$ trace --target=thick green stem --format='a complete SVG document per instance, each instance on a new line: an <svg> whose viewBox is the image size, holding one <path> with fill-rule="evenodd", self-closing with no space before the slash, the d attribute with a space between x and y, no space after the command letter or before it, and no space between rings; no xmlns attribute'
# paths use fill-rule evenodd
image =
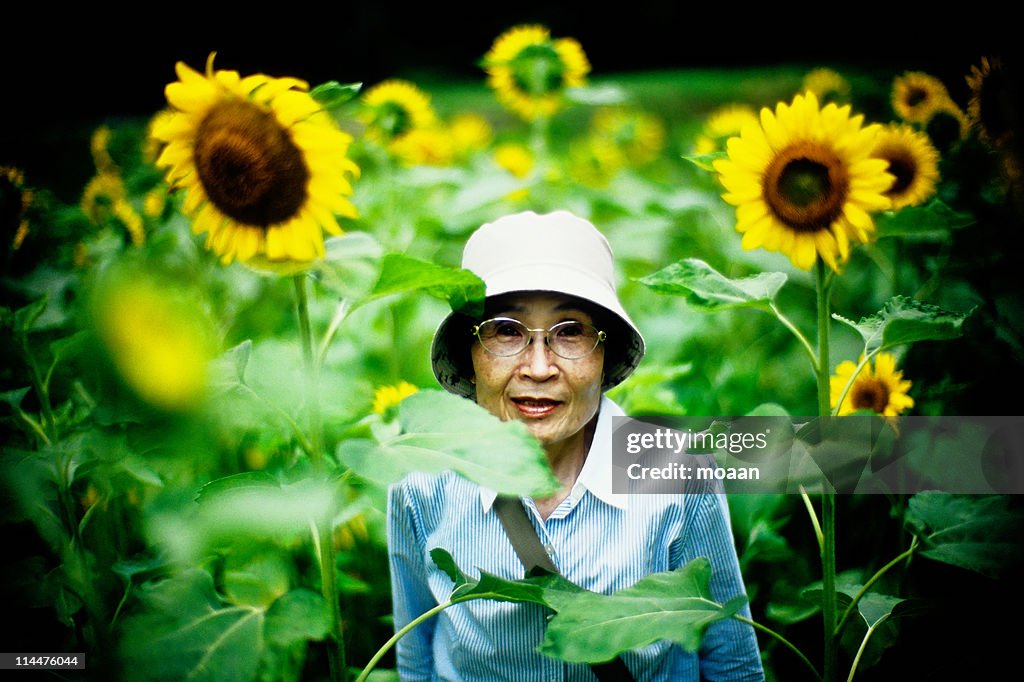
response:
<svg viewBox="0 0 1024 682"><path fill-rule="evenodd" d="M313 531L321 572L321 591L329 609L331 629L331 636L336 645L327 647L332 679L346 682L348 678L337 582L335 550L333 538L333 520L329 517L317 522ZM317 473L324 474L326 467L323 450L323 430L319 402L319 365L314 354L313 334L309 314L305 275L299 274L294 277L299 325L306 376L306 404L310 419L309 450L310 459Z"/></svg>
<svg viewBox="0 0 1024 682"><path fill-rule="evenodd" d="M835 525L836 505L830 482L824 478L822 491L821 532L822 543L821 550L823 597L822 605L823 623L823 636L824 682L837 682L837 640L835 636L836 618L836 550ZM830 306L830 278L823 261L819 258L815 267L817 302L818 344L817 391L819 417L826 419L831 415L830 398L830 356L829 351L831 315Z"/></svg>

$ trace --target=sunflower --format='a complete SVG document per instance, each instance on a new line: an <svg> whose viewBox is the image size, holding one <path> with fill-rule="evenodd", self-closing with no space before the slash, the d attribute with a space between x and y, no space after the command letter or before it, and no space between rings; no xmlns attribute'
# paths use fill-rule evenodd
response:
<svg viewBox="0 0 1024 682"><path fill-rule="evenodd" d="M352 137L339 129L331 117L308 92L308 83L294 78L275 78L260 74L240 77L237 71L213 70L213 53L208 60L205 75L178 61L175 69L179 80L166 86L165 95L175 114L154 120L151 135L164 146L155 164L166 169L166 180L173 189L186 189L184 211L193 217L193 231L207 234L206 246L227 264L236 259L256 265L306 264L324 255L323 229L334 236L343 233L336 217L357 218L357 210L347 197L353 193L350 177L358 177L359 167L346 156Z"/></svg>
<svg viewBox="0 0 1024 682"><path fill-rule="evenodd" d="M24 172L19 168L8 166L0 166L0 223L2 223L4 243L3 248L0 252L6 254L8 249L13 250L19 249L28 235L29 226L26 214L33 200L33 193L25 187Z"/></svg>
<svg viewBox="0 0 1024 682"><path fill-rule="evenodd" d="M431 102L430 96L412 82L401 79L390 79L381 82L368 89L361 98L363 109L359 117L366 126L367 138L386 145L415 130L435 127L439 122Z"/></svg>
<svg viewBox="0 0 1024 682"><path fill-rule="evenodd" d="M892 202L892 209L896 210L908 206L919 205L935 194L937 182L939 178L939 155L927 134L920 132L908 125L902 124L890 124L882 129L876 139L871 156L885 160L888 164L888 172L896 178L886 194Z"/></svg>
<svg viewBox="0 0 1024 682"><path fill-rule="evenodd" d="M636 166L642 166L656 159L664 148L666 135L665 127L662 121L654 115L644 111L617 107L602 107L595 112L591 124L593 134L598 137L607 139L619 149L630 163Z"/></svg>
<svg viewBox="0 0 1024 682"><path fill-rule="evenodd" d="M736 208L736 229L743 234L743 249L761 248L786 254L796 268L809 269L819 257L835 271L849 256L851 242L867 243L874 238L874 223L870 213L890 207L886 194L894 178L886 172L887 162L870 156L880 125L863 126L863 115L851 116L850 107L829 104L820 109L815 95L809 92L795 97L790 105L780 101L774 112L767 108L761 110L761 125L745 126L739 136L728 139L728 157L712 162L726 191L721 197Z"/></svg>
<svg viewBox="0 0 1024 682"><path fill-rule="evenodd" d="M606 137L590 134L570 145L566 161L567 171L570 177L581 184L597 188L607 187L619 171L627 165L627 159L620 147Z"/></svg>
<svg viewBox="0 0 1024 682"><path fill-rule="evenodd" d="M912 123L926 123L937 109L950 101L948 90L941 80L927 73L918 71L908 71L895 78L892 87L891 100L893 109L902 120Z"/></svg>
<svg viewBox="0 0 1024 682"><path fill-rule="evenodd" d="M525 178L534 169L534 158L532 152L524 145L512 142L508 142L497 145L494 152L494 159L496 163L514 176L521 179Z"/></svg>
<svg viewBox="0 0 1024 682"><path fill-rule="evenodd" d="M875 359L873 368L867 363L853 379L857 365L851 361L844 361L837 366L835 375L830 378L830 398L832 407L836 408L837 403L842 395L842 404L837 411L837 415L846 415L862 410L868 410L886 417L895 417L914 405L914 400L906 394L912 384L902 378L902 371L895 370L895 359L893 355L880 352ZM842 394L850 384L845 396Z"/></svg>
<svg viewBox="0 0 1024 682"><path fill-rule="evenodd" d="M590 64L579 42L571 38L552 39L548 28L538 25L521 25L512 28L499 36L484 57L482 64L488 75L487 81L501 104L525 120L530 121L551 116L562 108L565 89L584 85L590 69Z"/></svg>
<svg viewBox="0 0 1024 682"><path fill-rule="evenodd" d="M708 154L724 150L727 139L740 133L745 125L757 125L759 121L756 111L748 105L742 104L727 104L715 110L708 116L694 145L694 154Z"/></svg>
<svg viewBox="0 0 1024 682"><path fill-rule="evenodd" d="M462 158L487 149L493 140L494 134L493 128L487 119L481 115L473 112L463 112L455 115L448 123L448 128L456 154Z"/></svg>
<svg viewBox="0 0 1024 682"><path fill-rule="evenodd" d="M815 94L821 103L835 102L841 104L849 101L851 90L849 82L837 71L827 68L817 68L806 73L802 81L802 90L809 90Z"/></svg>
<svg viewBox="0 0 1024 682"><path fill-rule="evenodd" d="M418 392L419 388L407 381L404 380L395 385L387 385L379 387L375 392L372 409L375 414L383 416L399 404L405 398Z"/></svg>
<svg viewBox="0 0 1024 682"><path fill-rule="evenodd" d="M97 337L118 378L139 398L156 408L172 412L188 412L199 406L206 395L209 364L215 354L215 332L209 319L197 312L194 300L182 292L139 271L119 267L104 273L92 295L90 312Z"/></svg>
<svg viewBox="0 0 1024 682"><path fill-rule="evenodd" d="M983 56L979 65L971 66L971 72L966 79L970 92L967 108L967 115L972 128L977 131L979 139L991 145L998 146L1007 144L1015 135L1019 135L1024 123L1021 119L1024 111L1019 73L1014 72L1001 58Z"/></svg>
<svg viewBox="0 0 1024 682"><path fill-rule="evenodd" d="M445 166L452 164L455 153L454 144L450 134L439 126L412 129L390 143L389 150L406 165L414 166L418 165Z"/></svg>

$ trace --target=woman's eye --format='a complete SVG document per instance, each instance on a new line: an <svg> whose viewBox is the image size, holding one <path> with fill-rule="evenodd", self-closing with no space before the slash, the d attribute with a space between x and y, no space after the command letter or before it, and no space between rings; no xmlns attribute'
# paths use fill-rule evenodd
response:
<svg viewBox="0 0 1024 682"><path fill-rule="evenodd" d="M580 336L585 333L585 329L581 323L567 323L560 327L557 332L557 336L565 338L570 338Z"/></svg>
<svg viewBox="0 0 1024 682"><path fill-rule="evenodd" d="M517 325L510 323L502 323L496 326L495 334L499 336L513 337L517 337L521 335L521 331Z"/></svg>

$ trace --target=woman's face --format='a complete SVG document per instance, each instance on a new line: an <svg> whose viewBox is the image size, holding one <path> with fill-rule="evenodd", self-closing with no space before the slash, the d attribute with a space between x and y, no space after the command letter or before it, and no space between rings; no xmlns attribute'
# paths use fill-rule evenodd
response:
<svg viewBox="0 0 1024 682"><path fill-rule="evenodd" d="M507 357L493 355L483 348L479 341L474 342L471 351L477 402L504 421L514 419L524 422L529 430L546 447L568 445L578 438L581 445L584 441L583 427L596 415L600 403L604 358L604 344L599 344L593 352L583 358L568 360L555 355L544 341L541 332L534 332L532 343L519 354ZM524 292L503 297L499 306L489 311L488 317L512 317L532 329L547 329L557 323L571 320L593 324L591 316L575 305L572 297L544 292Z"/></svg>

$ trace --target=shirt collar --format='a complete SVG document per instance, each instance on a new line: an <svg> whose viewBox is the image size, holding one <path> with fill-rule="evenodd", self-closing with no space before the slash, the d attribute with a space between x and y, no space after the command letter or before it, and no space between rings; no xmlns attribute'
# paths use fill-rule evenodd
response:
<svg viewBox="0 0 1024 682"><path fill-rule="evenodd" d="M622 510L627 508L629 495L621 493L614 493L612 484L613 464L612 450L613 416L626 416L620 406L606 396L602 396L594 436L583 467L570 493L574 497L579 499L585 491L591 492L599 499ZM480 498L483 512L487 513L498 494L492 489L480 486Z"/></svg>

